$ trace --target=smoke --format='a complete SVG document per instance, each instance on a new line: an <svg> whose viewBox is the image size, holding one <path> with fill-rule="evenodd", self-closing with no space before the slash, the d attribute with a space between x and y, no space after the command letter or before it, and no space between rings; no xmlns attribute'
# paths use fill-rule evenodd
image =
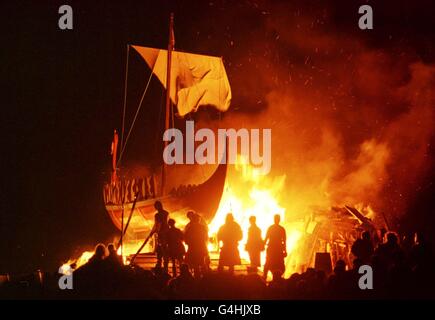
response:
<svg viewBox="0 0 435 320"><path fill-rule="evenodd" d="M314 207L350 204L370 205L376 212L381 212L393 220L401 216L418 190L422 179L434 162L428 151L435 132L435 104L433 92L435 81L435 66L423 62L415 51L398 40L377 47L355 31L345 32L339 29L333 9L306 7L304 11L287 4L274 4L266 8L252 2L237 21L238 29L231 20L240 14L240 8L225 11L227 26L223 35L215 37L230 47L224 55L234 97L231 109L219 123L200 118L199 127L272 128L272 176L286 175L283 198L288 211L294 214L306 214Z"/></svg>

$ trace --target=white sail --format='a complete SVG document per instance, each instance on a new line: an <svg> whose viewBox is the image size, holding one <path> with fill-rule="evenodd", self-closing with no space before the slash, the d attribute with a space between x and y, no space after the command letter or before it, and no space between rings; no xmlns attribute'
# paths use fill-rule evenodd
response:
<svg viewBox="0 0 435 320"><path fill-rule="evenodd" d="M170 97L173 103L177 106L178 114L182 117L191 112L195 112L201 106L211 105L220 111L225 111L229 108L232 96L230 86L223 63L222 58L181 52L172 51L171 72ZM132 46L142 57L160 81L166 88L167 64L167 50L136 46Z"/></svg>

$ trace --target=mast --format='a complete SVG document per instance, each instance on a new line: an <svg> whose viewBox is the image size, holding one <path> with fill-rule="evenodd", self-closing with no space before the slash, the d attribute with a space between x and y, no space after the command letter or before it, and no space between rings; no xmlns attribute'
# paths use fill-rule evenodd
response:
<svg viewBox="0 0 435 320"><path fill-rule="evenodd" d="M167 55L167 63L166 86L166 93L165 116L165 130L169 129L170 117L170 93L171 87L170 89L171 79L171 66L172 52L174 48L175 38L174 40L173 29L174 14L172 12L170 16L169 31L169 37ZM162 168L161 196L165 195L166 170L166 164L164 161ZM168 141L164 141L164 149L168 145Z"/></svg>

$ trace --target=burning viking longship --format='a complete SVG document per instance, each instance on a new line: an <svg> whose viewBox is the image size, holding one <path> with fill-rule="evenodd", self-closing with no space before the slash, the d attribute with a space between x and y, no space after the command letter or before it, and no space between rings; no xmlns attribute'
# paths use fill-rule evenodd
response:
<svg viewBox="0 0 435 320"><path fill-rule="evenodd" d="M118 135L115 131L112 147L112 170L111 181L104 186L104 200L106 209L116 227L124 232L128 228L128 232L141 240L149 230L153 222L155 210L154 205L155 201L160 200L171 215L175 213L185 216L188 210L194 210L202 215L208 222L212 219L218 209L224 186L226 175L226 164L223 160L208 179L197 185L190 185L170 186L167 180L169 171L178 169L163 163L160 170L145 177L126 178L120 173L119 164L123 152L131 132L131 128L125 140L122 135L120 148L121 152L118 157ZM136 113L136 117L152 76L156 76L166 90L165 117L165 130L174 126L174 108L176 108L178 118L183 119L185 115L194 112L201 106L212 106L222 112L228 110L231 100L231 90L223 63L222 58L174 51L173 16L171 15L169 31L169 39L168 50L129 45L127 51L125 96L124 103L124 119L127 90L128 66L128 52L131 47L141 56L152 72ZM167 142L160 141L166 146Z"/></svg>

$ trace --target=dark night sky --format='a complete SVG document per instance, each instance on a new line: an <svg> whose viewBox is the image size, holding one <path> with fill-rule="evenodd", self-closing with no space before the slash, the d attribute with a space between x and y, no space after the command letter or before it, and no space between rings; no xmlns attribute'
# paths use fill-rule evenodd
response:
<svg viewBox="0 0 435 320"><path fill-rule="evenodd" d="M108 152L113 128L120 129L123 95L125 53L126 43L165 48L169 12L175 11L176 48L186 51L224 56L233 90L235 104L249 106L263 94L261 87L251 95L238 94L237 79L239 75L231 64L242 53L228 44L229 33L235 43L251 37L253 31L258 41L269 36L258 28L270 3L263 1L186 1L173 2L159 1L4 1L0 4L1 72L2 111L0 118L2 128L0 166L2 173L0 196L0 272L12 271L31 271L38 267L53 268L60 260L68 258L77 248L110 239L116 232L102 204L101 187L107 176L110 159ZM390 1L368 1L374 6L376 32L361 34L356 27L358 6L367 1L299 1L295 6L307 11L324 7L333 12L332 26L324 26L345 36L358 36L372 47L382 47L389 35L413 47L421 59L429 64L434 62L434 6L432 1ZM424 212L433 212L433 169L426 180L425 188L414 204ZM74 31L62 31L57 28L58 9L61 4L70 4L74 11ZM132 76L140 82L146 77L138 74ZM427 218L423 215L414 221L419 224ZM146 127L153 120L141 118ZM289 16L288 28L294 27ZM133 86L132 99L137 95Z"/></svg>

